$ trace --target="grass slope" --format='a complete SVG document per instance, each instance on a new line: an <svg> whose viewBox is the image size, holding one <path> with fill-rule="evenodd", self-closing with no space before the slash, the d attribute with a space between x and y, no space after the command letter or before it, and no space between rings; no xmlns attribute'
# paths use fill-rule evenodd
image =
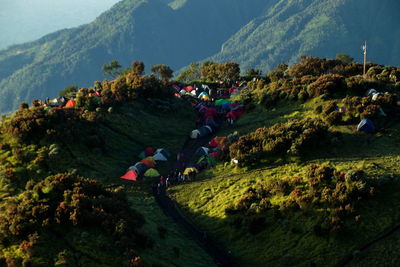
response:
<svg viewBox="0 0 400 267"><path fill-rule="evenodd" d="M199 175L198 181L174 187L169 192L190 219L213 235L228 248L241 266L291 266L295 265L306 266L312 264L334 266L347 256L400 221L399 204L399 186L382 186L374 198L362 202L359 211L361 218L360 223L349 221L345 224L349 229L344 236L317 237L312 231L314 217L295 213L290 219L268 220L265 230L255 235L249 234L244 230L231 227L232 222L226 214L225 209L240 199L249 187L254 185L258 182L275 180L304 174L307 164L316 163L334 167L341 171L359 168L378 181L391 179L400 175L398 164L400 157L399 142L400 126L398 122L390 127L389 134L373 136L355 133L355 125L334 127L330 130L337 130L343 134L343 141L334 148L321 148L317 151L308 155L301 161L297 159L287 162L278 161L272 166L259 165L256 169L239 168L226 163L221 163L214 169L209 170ZM314 100L304 104L294 102L282 103L272 110L259 107L243 116L233 128L221 130L221 136L235 130L242 135L264 125L268 126L292 118L300 118L306 116L318 116L312 113L313 107L323 100ZM377 244L370 251L377 251L389 256L394 253L394 238L386 241L390 250L383 252L387 245ZM355 266L371 261L381 265L385 259L377 255L369 256L365 256L356 259ZM390 262L398 263L395 256Z"/></svg>

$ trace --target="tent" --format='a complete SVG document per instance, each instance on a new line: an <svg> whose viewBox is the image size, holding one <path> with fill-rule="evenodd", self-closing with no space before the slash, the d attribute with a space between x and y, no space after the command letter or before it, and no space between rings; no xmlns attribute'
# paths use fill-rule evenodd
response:
<svg viewBox="0 0 400 267"><path fill-rule="evenodd" d="M185 95L187 92L183 89L179 92L180 94L181 95Z"/></svg>
<svg viewBox="0 0 400 267"><path fill-rule="evenodd" d="M137 156L141 159L147 158L146 157L146 156L144 151L143 151Z"/></svg>
<svg viewBox="0 0 400 267"><path fill-rule="evenodd" d="M218 99L220 100L216 100L215 103L216 106L220 106L224 104L225 103L229 103L229 104L233 102L230 100L222 99Z"/></svg>
<svg viewBox="0 0 400 267"><path fill-rule="evenodd" d="M147 167L152 168L156 167L155 166L155 165L154 161L148 159L144 159L140 161L140 162L144 163Z"/></svg>
<svg viewBox="0 0 400 267"><path fill-rule="evenodd" d="M375 126L371 120L367 119L363 119L358 125L357 127L357 131L362 131L371 133L375 132L376 129Z"/></svg>
<svg viewBox="0 0 400 267"><path fill-rule="evenodd" d="M199 102L195 107L195 109L197 109L201 108L202 104L203 105L205 104L203 102Z"/></svg>
<svg viewBox="0 0 400 267"><path fill-rule="evenodd" d="M211 127L207 126L203 126L198 129L199 133L199 137L203 137L207 135L212 133L212 131Z"/></svg>
<svg viewBox="0 0 400 267"><path fill-rule="evenodd" d="M196 89L192 86L186 86L184 89L188 92L190 92Z"/></svg>
<svg viewBox="0 0 400 267"><path fill-rule="evenodd" d="M377 93L378 93L376 89L369 89L366 94L366 96L371 96Z"/></svg>
<svg viewBox="0 0 400 267"><path fill-rule="evenodd" d="M194 90L190 92L191 95L195 97L196 97L196 90Z"/></svg>
<svg viewBox="0 0 400 267"><path fill-rule="evenodd" d="M120 178L127 180L136 181L137 181L138 176L137 172L134 171L134 170L130 170L122 176Z"/></svg>
<svg viewBox="0 0 400 267"><path fill-rule="evenodd" d="M143 163L141 162L137 162L134 166L129 168L130 170L134 170L140 175L144 174L149 168Z"/></svg>
<svg viewBox="0 0 400 267"><path fill-rule="evenodd" d="M206 155L201 157L200 158L197 162L197 164L201 164L204 163L208 165L209 166L214 166L216 165L216 161L215 160L212 156Z"/></svg>
<svg viewBox="0 0 400 267"><path fill-rule="evenodd" d="M198 139L196 138L200 137L200 131L198 130L193 130L191 133L190 137L193 139Z"/></svg>
<svg viewBox="0 0 400 267"><path fill-rule="evenodd" d="M219 154L219 152L215 151L217 152L211 152L209 155L214 158L217 158Z"/></svg>
<svg viewBox="0 0 400 267"><path fill-rule="evenodd" d="M167 158L169 158L171 156L170 152L163 148L160 148L156 150L156 154L160 153L162 154Z"/></svg>
<svg viewBox="0 0 400 267"><path fill-rule="evenodd" d="M204 97L202 96L208 96L206 97L210 96L205 92L203 92L199 94L198 98L200 98L200 99Z"/></svg>
<svg viewBox="0 0 400 267"><path fill-rule="evenodd" d="M189 166L191 167L187 167L184 171L183 173L184 175L188 175L193 172L199 173L197 172L199 172L197 168L193 166Z"/></svg>
<svg viewBox="0 0 400 267"><path fill-rule="evenodd" d="M158 153L154 155L153 158L154 160L159 161L167 161L167 159L162 153Z"/></svg>
<svg viewBox="0 0 400 267"><path fill-rule="evenodd" d="M76 103L76 101L72 99L68 100L68 101L65 106L66 107L75 107Z"/></svg>
<svg viewBox="0 0 400 267"><path fill-rule="evenodd" d="M201 147L198 149L197 150L195 154L197 156L201 156L208 155L209 153L209 149L205 147Z"/></svg>
<svg viewBox="0 0 400 267"><path fill-rule="evenodd" d="M214 137L209 143L209 147L215 148L220 146L219 142L218 138L219 139L218 137Z"/></svg>
<svg viewBox="0 0 400 267"><path fill-rule="evenodd" d="M216 123L215 122L212 118L209 118L205 120L205 125L206 125L212 128L212 129L216 129L217 127Z"/></svg>
<svg viewBox="0 0 400 267"><path fill-rule="evenodd" d="M204 95L200 98L204 101L210 101L211 99L208 95Z"/></svg>
<svg viewBox="0 0 400 267"><path fill-rule="evenodd" d="M152 168L148 169L144 174L145 177L159 177L160 175L160 174L156 169Z"/></svg>
<svg viewBox="0 0 400 267"><path fill-rule="evenodd" d="M150 156L151 156L155 154L155 149L152 147L148 147L144 149L144 154L147 156L145 157Z"/></svg>

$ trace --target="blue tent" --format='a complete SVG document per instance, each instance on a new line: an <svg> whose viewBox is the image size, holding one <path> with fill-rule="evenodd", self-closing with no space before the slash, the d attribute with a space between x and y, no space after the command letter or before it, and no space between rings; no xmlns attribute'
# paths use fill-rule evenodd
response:
<svg viewBox="0 0 400 267"><path fill-rule="evenodd" d="M376 128L372 121L368 119L363 119L358 125L357 127L357 131L362 131L371 133L375 132Z"/></svg>

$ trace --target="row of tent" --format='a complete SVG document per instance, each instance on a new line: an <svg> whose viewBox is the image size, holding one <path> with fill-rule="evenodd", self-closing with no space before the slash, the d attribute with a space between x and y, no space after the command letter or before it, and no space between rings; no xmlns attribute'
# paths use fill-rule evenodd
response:
<svg viewBox="0 0 400 267"><path fill-rule="evenodd" d="M169 152L164 148L160 148L156 150L150 146L145 149L139 155L140 161L133 165L129 167L126 173L122 176L120 178L133 181L137 181L140 176L142 177L151 178L156 177L160 177L160 173L155 169L157 161L167 161L170 156L171 156Z"/></svg>

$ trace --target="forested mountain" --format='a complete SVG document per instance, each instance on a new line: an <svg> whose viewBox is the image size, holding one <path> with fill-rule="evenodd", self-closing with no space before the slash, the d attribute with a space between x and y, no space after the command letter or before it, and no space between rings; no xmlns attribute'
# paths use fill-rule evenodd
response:
<svg viewBox="0 0 400 267"><path fill-rule="evenodd" d="M192 62L207 59L218 61L235 61L241 64L243 70L250 67L259 68L265 72L270 70L282 62L294 62L303 54L327 57L333 57L338 53L347 53L359 60L360 46L366 39L370 48L370 59L383 64L398 64L400 36L398 32L399 19L395 14L400 4L392 0L377 1L337 0L300 0L286 1L272 0L268 1L256 0L175 0L123 0L90 24L73 29L60 31L46 36L34 42L14 46L0 52L0 112L5 112L15 109L20 100L30 102L32 98L49 96L53 97L61 89L73 83L83 86L89 86L86 81L103 79L100 66L116 58L125 68L134 60L142 60L149 66L156 63L166 64L177 70Z"/></svg>
<svg viewBox="0 0 400 267"><path fill-rule="evenodd" d="M278 64L283 62L296 63L301 55L313 55L321 57L333 58L338 53L344 53L352 55L358 61L362 61L362 52L360 48L364 41L368 42L369 51L368 59L382 64L398 65L400 58L400 19L396 14L400 7L400 3L393 0L374 1L338 0L313 1L308 0L299 0L295 1L279 1L262 15L254 19L223 44L221 51L209 59L217 61L235 60L241 63L242 68L254 67L264 70L271 70Z"/></svg>

